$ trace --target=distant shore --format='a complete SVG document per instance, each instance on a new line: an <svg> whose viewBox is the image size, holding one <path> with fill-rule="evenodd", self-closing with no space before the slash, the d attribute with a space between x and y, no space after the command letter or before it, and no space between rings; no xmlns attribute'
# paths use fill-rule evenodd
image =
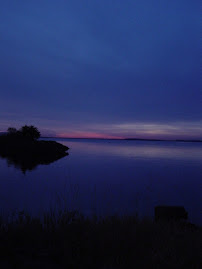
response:
<svg viewBox="0 0 202 269"><path fill-rule="evenodd" d="M145 141L168 142L195 142L199 143L202 142L202 139L166 139L148 138L95 138L77 137L66 137L48 136L41 136L40 140L41 139L75 139L96 140L110 140L127 141ZM4 132L0 132L0 137L3 136L4 136L8 133Z"/></svg>
<svg viewBox="0 0 202 269"><path fill-rule="evenodd" d="M122 138L124 139L116 138L85 138L65 137L52 137L44 136L40 138L47 139L76 139L81 140L79 139L85 140L110 140L127 141L145 141L168 142L197 142L198 143L202 142L202 140L196 139L190 139L186 140L182 139L151 139L135 138Z"/></svg>

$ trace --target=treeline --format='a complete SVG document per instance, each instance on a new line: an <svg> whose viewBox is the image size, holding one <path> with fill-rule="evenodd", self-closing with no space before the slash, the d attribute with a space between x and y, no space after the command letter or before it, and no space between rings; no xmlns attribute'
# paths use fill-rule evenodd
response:
<svg viewBox="0 0 202 269"><path fill-rule="evenodd" d="M26 125L22 126L18 131L17 129L13 127L9 127L7 130L7 136L10 137L15 138L20 137L27 138L35 140L39 139L41 135L37 127L36 127L32 125L28 126L29 125Z"/></svg>

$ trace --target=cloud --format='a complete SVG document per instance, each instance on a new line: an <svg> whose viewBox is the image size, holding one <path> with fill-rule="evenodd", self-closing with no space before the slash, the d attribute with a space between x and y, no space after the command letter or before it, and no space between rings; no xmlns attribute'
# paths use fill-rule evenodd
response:
<svg viewBox="0 0 202 269"><path fill-rule="evenodd" d="M47 128L58 133L67 133L73 131L80 135L94 133L95 136L106 135L136 136L145 135L150 136L182 135L191 135L192 131L199 136L201 131L187 125L192 122L201 120L200 79L200 16L199 1L182 0L176 1L141 0L93 1L74 0L70 1L58 0L56 4L54 0L31 1L3 1L0 11L1 58L0 67L0 116L6 122L0 124L1 129L13 123L21 125L25 122L31 122L42 128ZM178 127L174 122L182 122L183 127ZM173 122L168 127L166 122Z"/></svg>
<svg viewBox="0 0 202 269"><path fill-rule="evenodd" d="M198 139L202 139L202 121L198 121L196 122L172 122L166 123L136 122L125 123L113 124L114 123L108 124L102 124L74 125L70 127L65 130L64 128L57 134L62 137L86 137L93 138L91 137L104 138L148 138L171 139L175 139L179 138L190 139L194 138Z"/></svg>

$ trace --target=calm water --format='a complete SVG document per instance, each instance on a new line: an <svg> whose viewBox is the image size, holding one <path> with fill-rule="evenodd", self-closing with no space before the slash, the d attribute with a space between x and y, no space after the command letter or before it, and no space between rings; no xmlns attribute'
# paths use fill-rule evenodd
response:
<svg viewBox="0 0 202 269"><path fill-rule="evenodd" d="M0 210L5 213L10 213L11 211L24 209L34 214L40 214L45 210L59 206L66 206L70 209L77 209L86 214L96 213L98 215L121 214L137 214L141 217L146 216L153 216L154 206L159 205L183 205L189 213L190 220L195 223L202 224L201 209L201 190L200 190L202 175L202 143L153 142L133 141L87 140L61 139L57 141L70 147L69 155L49 165L39 165L33 170L23 174L21 170L16 168L12 164L8 165L7 159L0 159Z"/></svg>

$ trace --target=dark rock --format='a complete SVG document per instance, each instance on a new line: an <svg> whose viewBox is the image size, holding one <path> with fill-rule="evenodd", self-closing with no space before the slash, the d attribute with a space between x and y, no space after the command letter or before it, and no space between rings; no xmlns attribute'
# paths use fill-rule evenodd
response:
<svg viewBox="0 0 202 269"><path fill-rule="evenodd" d="M156 206L155 209L155 221L164 220L164 221L175 220L187 220L188 216L188 214L183 206Z"/></svg>

